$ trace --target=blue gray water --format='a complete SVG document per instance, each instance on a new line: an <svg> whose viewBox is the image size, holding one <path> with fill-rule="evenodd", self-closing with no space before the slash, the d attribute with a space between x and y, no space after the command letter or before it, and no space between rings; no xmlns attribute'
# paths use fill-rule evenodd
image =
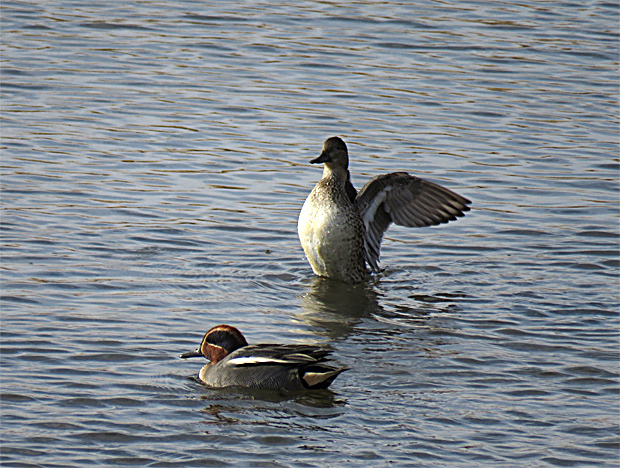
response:
<svg viewBox="0 0 620 468"><path fill-rule="evenodd" d="M619 299L618 6L616 2L310 2L44 2L2 1L2 215L1 462L3 467L128 466L173 467L221 466L272 467L612 467L619 463L618 306ZM353 180L358 188L375 174L401 169L444 185L473 200L473 211L455 223L428 229L391 228L382 247L383 275L356 289L313 277L296 237L296 219L304 200L322 172L308 163L332 134L348 142ZM337 363L351 367L328 391L291 396L208 390L193 379L204 362L178 359L178 354L196 348L205 330L223 322L239 327L250 342L331 343Z"/></svg>

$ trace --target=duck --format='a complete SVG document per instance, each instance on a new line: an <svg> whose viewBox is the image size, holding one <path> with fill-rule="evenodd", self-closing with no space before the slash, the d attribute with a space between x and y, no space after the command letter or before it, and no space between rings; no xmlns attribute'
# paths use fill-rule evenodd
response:
<svg viewBox="0 0 620 468"><path fill-rule="evenodd" d="M316 275L351 284L360 283L368 279L371 273L381 273L379 263L381 242L385 233L392 223L408 227L423 227L443 224L463 216L470 208L471 201L436 183L402 172L397 172L375 176L358 192L352 184L348 167L349 159L347 146L341 138L334 136L326 140L319 156L311 160L311 164L324 164L323 176L305 200L298 219L298 235L309 264Z"/></svg>
<svg viewBox="0 0 620 468"><path fill-rule="evenodd" d="M284 393L328 388L337 376L349 368L343 367L335 367L325 364L332 349L326 345L284 344L263 344L249 345L240 331L232 326L223 324L214 327L206 332L198 348L194 351L181 354L180 358L204 357L211 361L200 370L199 379L210 388L218 389L232 387L238 387L261 390L279 391Z"/></svg>

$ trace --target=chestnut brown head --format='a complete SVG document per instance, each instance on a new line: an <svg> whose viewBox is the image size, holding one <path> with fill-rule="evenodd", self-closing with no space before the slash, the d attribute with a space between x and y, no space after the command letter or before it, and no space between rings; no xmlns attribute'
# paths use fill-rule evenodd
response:
<svg viewBox="0 0 620 468"><path fill-rule="evenodd" d="M203 356L209 360L213 364L219 362L227 355L240 348L249 345L239 330L234 327L227 325L218 325L206 332L198 349L192 352L182 354L181 357L185 358Z"/></svg>

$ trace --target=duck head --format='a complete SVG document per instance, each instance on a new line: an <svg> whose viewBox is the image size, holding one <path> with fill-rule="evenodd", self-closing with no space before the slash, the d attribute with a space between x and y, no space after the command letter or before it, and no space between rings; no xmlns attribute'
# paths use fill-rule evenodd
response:
<svg viewBox="0 0 620 468"><path fill-rule="evenodd" d="M212 364L215 364L234 351L249 344L239 330L234 327L227 325L218 325L206 332L199 347L194 351L184 353L179 357L183 358L198 357L203 356L209 360Z"/></svg>
<svg viewBox="0 0 620 468"><path fill-rule="evenodd" d="M324 163L327 168L332 169L337 167L341 168L348 169L348 152L347 147L343 140L335 136L327 139L324 143L323 149L320 155L309 162L313 164Z"/></svg>

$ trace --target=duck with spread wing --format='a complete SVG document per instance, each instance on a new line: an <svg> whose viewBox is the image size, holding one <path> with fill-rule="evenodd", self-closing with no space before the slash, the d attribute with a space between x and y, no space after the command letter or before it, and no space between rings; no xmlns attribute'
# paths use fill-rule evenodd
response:
<svg viewBox="0 0 620 468"><path fill-rule="evenodd" d="M437 225L455 220L469 210L469 200L438 184L401 172L397 172L373 177L358 193L351 183L348 168L348 151L345 142L338 137L330 137L325 142L321 154L310 162L324 164L323 176L305 201L298 220L298 234L307 258L315 274L352 284L361 282L368 278L367 263L373 273L379 272L380 245L386 231L392 223L408 227L423 227Z"/></svg>

